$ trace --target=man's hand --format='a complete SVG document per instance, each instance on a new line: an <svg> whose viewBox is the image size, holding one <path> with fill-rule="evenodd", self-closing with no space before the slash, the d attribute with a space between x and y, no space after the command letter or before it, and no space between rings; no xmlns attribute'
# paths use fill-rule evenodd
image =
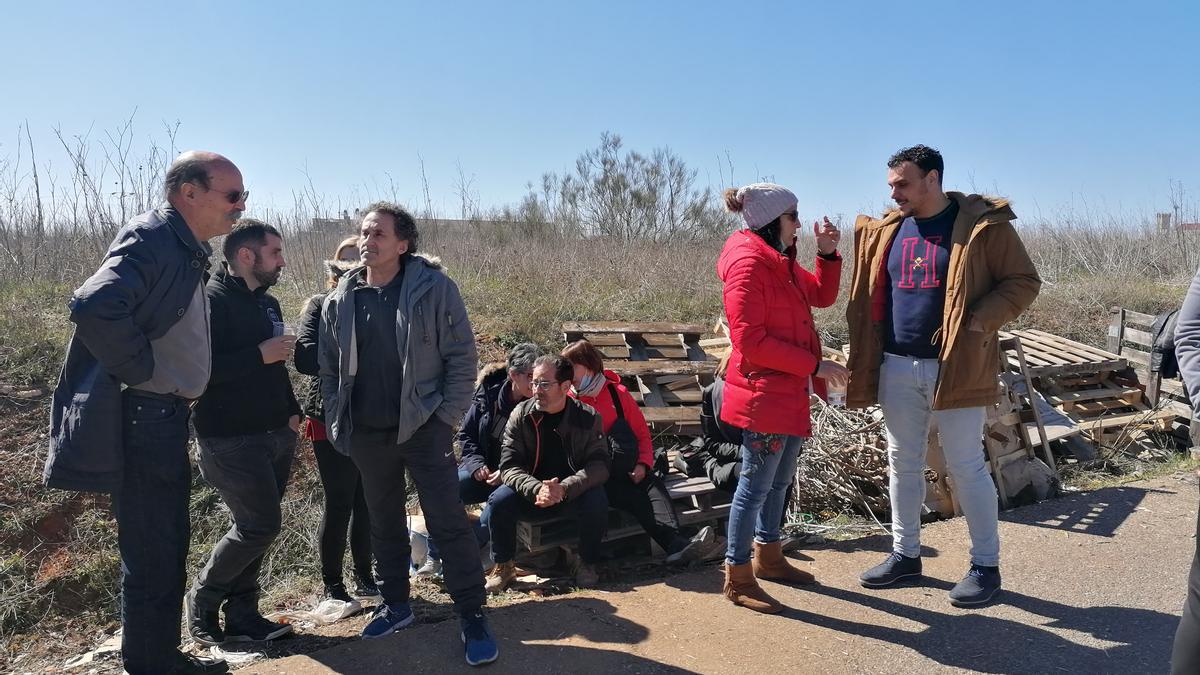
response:
<svg viewBox="0 0 1200 675"><path fill-rule="evenodd" d="M272 364L286 361L291 357L296 338L294 335L282 335L267 340L259 344L259 349L262 354L263 364Z"/></svg>
<svg viewBox="0 0 1200 675"><path fill-rule="evenodd" d="M847 384L849 374L847 368L839 363L827 359L821 361L818 369L815 375L826 380L827 383L836 386L843 387Z"/></svg>
<svg viewBox="0 0 1200 675"><path fill-rule="evenodd" d="M289 419L288 423L288 427L294 432L299 432L300 420L300 415L292 415Z"/></svg>
<svg viewBox="0 0 1200 675"><path fill-rule="evenodd" d="M648 469L645 465L638 463L629 475L631 480L635 485L638 484L644 480L647 474Z"/></svg>
<svg viewBox="0 0 1200 675"><path fill-rule="evenodd" d="M816 240L818 253L822 255L828 255L836 251L841 235L840 230L825 216L822 222L814 222L814 233Z"/></svg>
<svg viewBox="0 0 1200 675"><path fill-rule="evenodd" d="M535 505L541 508L547 508L555 505L561 502L565 496L565 491L559 483L559 479L553 478L543 482L535 498Z"/></svg>
<svg viewBox="0 0 1200 675"><path fill-rule="evenodd" d="M472 475L474 479L479 482L487 482L490 476L490 471L485 467L476 470Z"/></svg>
<svg viewBox="0 0 1200 675"><path fill-rule="evenodd" d="M490 476L486 479L486 483L490 486L495 487L499 486L501 483L501 472L497 469L496 471L492 472Z"/></svg>

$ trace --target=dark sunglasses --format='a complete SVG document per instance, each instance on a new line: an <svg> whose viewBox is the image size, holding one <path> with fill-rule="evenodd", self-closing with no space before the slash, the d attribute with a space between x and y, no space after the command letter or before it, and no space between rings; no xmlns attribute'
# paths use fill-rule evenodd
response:
<svg viewBox="0 0 1200 675"><path fill-rule="evenodd" d="M229 191L224 196L230 205L235 204L247 199L250 193L247 189L242 191ZM211 187L210 189L207 191L211 191Z"/></svg>
<svg viewBox="0 0 1200 675"><path fill-rule="evenodd" d="M792 211L790 212L784 212L782 215L791 217L794 220L798 220L798 211Z"/></svg>

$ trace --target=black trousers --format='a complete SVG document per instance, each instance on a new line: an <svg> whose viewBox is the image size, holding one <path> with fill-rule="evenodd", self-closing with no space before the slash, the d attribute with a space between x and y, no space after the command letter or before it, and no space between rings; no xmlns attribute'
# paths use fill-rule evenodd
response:
<svg viewBox="0 0 1200 675"><path fill-rule="evenodd" d="M352 459L339 453L328 440L313 441L313 448L324 493L324 507L318 533L318 548L323 580L326 587L343 584L343 564L349 531L349 546L356 576L359 582L373 582L370 519L359 472Z"/></svg>
<svg viewBox="0 0 1200 675"><path fill-rule="evenodd" d="M640 484L634 484L627 474L615 471L604 485L610 506L631 514L658 545L669 554L675 552L688 543L679 531L679 524L674 512L669 494L660 478L653 472L649 472Z"/></svg>
<svg viewBox="0 0 1200 675"><path fill-rule="evenodd" d="M411 549L407 525L405 468L409 471L415 484L429 534L437 542L443 556L443 574L446 588L459 614L472 614L485 604L484 576L480 562L478 541L471 527L458 492L457 462L452 447L452 427L432 416L409 440L397 446L394 432L379 434L355 434L351 441L351 456L362 477L364 494L370 514L372 542L383 600L390 605L408 602Z"/></svg>
<svg viewBox="0 0 1200 675"><path fill-rule="evenodd" d="M1193 675L1200 672L1200 518L1198 518L1196 529L1197 550L1194 556L1189 576L1187 597L1175 638L1171 663L1171 672L1175 675Z"/></svg>

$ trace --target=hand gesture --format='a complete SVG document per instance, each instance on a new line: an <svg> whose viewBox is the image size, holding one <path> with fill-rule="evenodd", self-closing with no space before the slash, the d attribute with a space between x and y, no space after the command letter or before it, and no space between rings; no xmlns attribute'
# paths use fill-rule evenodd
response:
<svg viewBox="0 0 1200 675"><path fill-rule="evenodd" d="M287 361L291 357L296 338L294 335L281 335L269 339L259 344L259 349L262 354L263 364L271 364Z"/></svg>
<svg viewBox="0 0 1200 675"><path fill-rule="evenodd" d="M501 482L501 473L498 469L493 472L487 477L485 482L490 486L495 487L499 486Z"/></svg>
<svg viewBox="0 0 1200 675"><path fill-rule="evenodd" d="M555 505L562 500L563 490L557 478L553 478L543 482L535 498L535 505L541 508L547 508Z"/></svg>
<svg viewBox="0 0 1200 675"><path fill-rule="evenodd" d="M472 475L474 479L479 482L487 482L490 476L490 471L485 467L476 470Z"/></svg>
<svg viewBox="0 0 1200 675"><path fill-rule="evenodd" d="M291 415L288 422L288 427L294 432L299 432L300 422L300 415Z"/></svg>
<svg viewBox="0 0 1200 675"><path fill-rule="evenodd" d="M638 484L644 480L647 474L647 467L643 464L638 463L635 467L629 474L630 479L635 485Z"/></svg>
<svg viewBox="0 0 1200 675"><path fill-rule="evenodd" d="M833 253L837 248L840 238L840 231L837 226L833 224L826 215L822 222L814 222L814 234L816 238L817 248L819 254L826 255Z"/></svg>
<svg viewBox="0 0 1200 675"><path fill-rule="evenodd" d="M830 384L840 387L845 387L848 381L849 373L846 367L835 361L829 360L822 360L815 375L826 380Z"/></svg>

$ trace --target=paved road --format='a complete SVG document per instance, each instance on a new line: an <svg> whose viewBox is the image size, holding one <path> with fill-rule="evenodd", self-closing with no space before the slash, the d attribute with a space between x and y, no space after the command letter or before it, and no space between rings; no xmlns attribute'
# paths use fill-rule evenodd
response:
<svg viewBox="0 0 1200 675"><path fill-rule="evenodd" d="M710 567L642 585L611 586L601 591L530 602L493 611L491 619L501 642L501 660L485 670L492 673L571 672L748 673L931 673L972 671L992 673L1165 673L1193 550L1197 499L1196 478L1187 475L1097 491L1015 510L1002 515L1004 593L999 603L975 612L950 607L945 594L966 569L968 543L963 518L927 526L924 534L926 579L922 584L873 592L859 587L855 575L881 558L890 541L880 536L835 544L800 554L823 584L808 591L767 583L769 590L790 608L783 615L765 616L732 606L720 596L720 572ZM465 672L456 624L417 625L389 638L367 642L352 638L324 651L253 665L240 672L269 674Z"/></svg>

